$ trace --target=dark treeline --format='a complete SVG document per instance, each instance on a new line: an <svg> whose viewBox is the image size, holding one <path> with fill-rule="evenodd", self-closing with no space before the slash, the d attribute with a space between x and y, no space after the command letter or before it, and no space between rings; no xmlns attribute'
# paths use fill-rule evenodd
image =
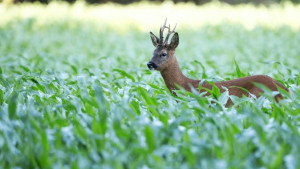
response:
<svg viewBox="0 0 300 169"><path fill-rule="evenodd" d="M265 4L267 5L273 3L279 3L288 0L221 0L219 1L224 2L230 4L253 3L251 4ZM122 4L129 4L131 3L144 1L146 0L85 0L87 3L92 4L100 4L104 3L111 2ZM175 3L184 2L192 2L199 5L199 4L203 4L205 3L213 1L211 0L171 0ZM36 2L38 1L42 3L46 4L52 1L53 0L13 0L14 3L31 2ZM166 0L147 0L145 1L154 2L163 2ZM300 0L289 0L290 2L295 3L299 3L300 1ZM62 1L66 1L70 3L73 3L77 0L64 0ZM1 0L0 1L1 3Z"/></svg>

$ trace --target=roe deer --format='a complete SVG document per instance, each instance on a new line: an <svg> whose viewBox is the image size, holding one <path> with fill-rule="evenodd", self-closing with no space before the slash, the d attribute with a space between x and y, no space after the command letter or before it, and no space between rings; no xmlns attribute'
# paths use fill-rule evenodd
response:
<svg viewBox="0 0 300 169"><path fill-rule="evenodd" d="M147 65L150 70L153 69L160 71L163 78L167 87L170 91L176 95L173 90L178 90L177 85L181 86L181 87L190 92L191 92L191 87L198 89L199 84L201 80L195 80L187 78L182 72L178 64L175 54L175 50L179 43L179 36L177 32L175 32L176 24L173 30L170 29L170 25L166 26L166 19L164 23L160 29L160 38L156 37L151 31L150 36L153 44L155 47L151 61L148 62ZM250 76L227 81L215 82L214 83L220 90L220 92L224 92L223 86L227 88L229 92L229 95L234 95L240 97L244 96L249 96L249 92L259 98L263 92L263 90L256 86L255 83L259 83L267 87L272 91L278 91L277 86L289 92L289 90L281 84L272 78L268 76L264 75L253 75L255 76ZM201 93L206 91L205 88L211 90L213 85L203 81L202 88L199 92ZM168 32L165 40L164 41L163 34L165 28L168 28ZM283 97L279 94L275 95L276 102ZM174 34L171 40L170 44L168 44L168 40L171 34ZM227 106L231 104L231 100L229 100L226 105ZM210 95L210 93L206 93L205 96Z"/></svg>

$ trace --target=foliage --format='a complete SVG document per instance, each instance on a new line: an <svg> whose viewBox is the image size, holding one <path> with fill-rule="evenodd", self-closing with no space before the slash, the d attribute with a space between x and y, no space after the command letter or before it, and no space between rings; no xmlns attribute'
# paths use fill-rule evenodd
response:
<svg viewBox="0 0 300 169"><path fill-rule="evenodd" d="M116 16L112 16L110 22L104 20L95 11L106 7L71 6L57 3L46 6L31 5L7 7L0 6L0 14L6 13L0 24L0 168L219 168L282 168L295 169L300 167L300 103L299 47L300 39L299 28L295 20L285 20L287 8L278 6L272 9L282 17L270 18L266 25L254 21L250 28L242 18L236 22L223 22L207 23L194 17L195 26L190 28L187 11L194 9L177 6L184 14L182 20L186 17L186 22L178 23L180 42L177 52L177 56L184 73L191 78L204 78L210 81L226 80L253 74L268 74L290 88L291 92L281 103L276 103L269 92L259 99L251 98L237 98L215 90L210 91L215 97L202 97L201 94L178 91L178 97L174 97L167 89L159 73L148 70L145 63L150 59L153 48L148 32L151 27L156 29L165 18L153 22L149 16L160 18L159 13L147 13L146 9L155 8L149 4L142 8L146 12L137 17L150 19L148 24L141 24L147 21L125 19L136 6L126 8L112 7L129 14L117 22ZM228 6L217 5L198 8L207 16L215 11L219 12L221 16L211 16L216 20L227 15ZM266 9L255 8L251 6L240 6L232 9L230 16L234 16L241 11L259 10L248 18L259 18L262 11L268 13ZM228 108L223 107L230 96L235 104ZM297 7L288 6L289 12L297 13ZM84 17L79 17L75 11L85 11ZM282 25L283 19L286 25Z"/></svg>

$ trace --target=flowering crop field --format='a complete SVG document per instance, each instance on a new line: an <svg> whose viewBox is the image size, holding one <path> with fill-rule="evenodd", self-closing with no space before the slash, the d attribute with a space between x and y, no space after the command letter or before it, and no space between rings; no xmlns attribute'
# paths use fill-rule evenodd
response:
<svg viewBox="0 0 300 169"><path fill-rule="evenodd" d="M253 168L272 169L280 168L300 169L300 69L300 6L287 3L264 6L243 5L231 6L216 2L200 6L189 4L174 4L167 2L162 4L142 3L127 5L106 4L95 6L87 5L80 2L71 5L60 2L53 2L48 5L32 4L6 5L0 3L0 168L90 168L119 169L178 168L227 169ZM272 93L267 91L259 99L248 97L238 98L229 96L227 92L211 91L214 97L205 97L197 93L189 93L179 89L177 98L168 91L159 72L148 70L146 63L151 59L154 48L150 40L149 31L157 33L166 16L172 27L176 22L180 40L176 55L183 72L187 76L194 79L204 79L208 81L224 81L250 75L264 74L272 77L288 87L291 94L282 93L286 97L277 104L272 97ZM235 104L230 107L225 107L226 102L230 97Z"/></svg>

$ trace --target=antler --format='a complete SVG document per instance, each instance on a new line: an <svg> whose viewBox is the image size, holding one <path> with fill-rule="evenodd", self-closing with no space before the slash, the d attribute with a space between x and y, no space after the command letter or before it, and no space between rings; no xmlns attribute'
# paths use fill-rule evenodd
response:
<svg viewBox="0 0 300 169"><path fill-rule="evenodd" d="M166 17L164 24L161 26L160 31L160 41L159 42L162 46L163 42L163 33L165 28L169 28L166 26L167 19Z"/></svg>
<svg viewBox="0 0 300 169"><path fill-rule="evenodd" d="M160 37L159 44L162 45L166 45L168 42L169 37L173 32L174 34L177 25L177 23L171 32L170 28L170 24L169 26L166 26L167 19L166 17L164 24L161 26L160 31ZM168 28L168 33L166 37L165 41L163 41L163 33L165 28Z"/></svg>
<svg viewBox="0 0 300 169"><path fill-rule="evenodd" d="M167 44L168 42L169 37L173 32L174 34L174 32L176 28L177 24L175 24L175 26L171 32L170 29L170 24L168 28L168 33L165 40L163 44Z"/></svg>

